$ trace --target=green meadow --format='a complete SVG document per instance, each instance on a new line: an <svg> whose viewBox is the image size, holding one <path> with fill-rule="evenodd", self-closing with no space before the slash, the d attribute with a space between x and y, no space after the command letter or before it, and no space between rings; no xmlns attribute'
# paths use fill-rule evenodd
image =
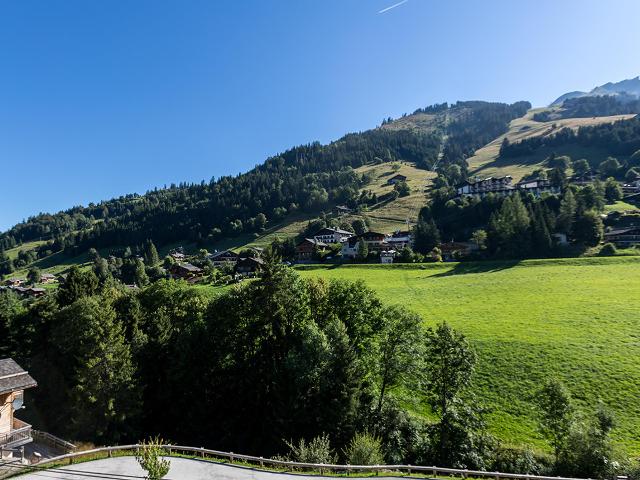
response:
<svg viewBox="0 0 640 480"><path fill-rule="evenodd" d="M362 280L379 294L385 302L402 305L420 314L429 326L445 320L465 334L475 347L479 357L474 386L475 393L490 411L488 418L490 429L502 440L512 445L529 444L546 448L536 428L536 412L531 398L545 379L554 376L566 383L581 410L588 414L602 400L615 412L618 424L613 435L618 446L634 456L640 454L640 275L640 257L615 257L505 262L488 262L429 265L383 265L307 266L297 268L302 276L331 279Z"/></svg>

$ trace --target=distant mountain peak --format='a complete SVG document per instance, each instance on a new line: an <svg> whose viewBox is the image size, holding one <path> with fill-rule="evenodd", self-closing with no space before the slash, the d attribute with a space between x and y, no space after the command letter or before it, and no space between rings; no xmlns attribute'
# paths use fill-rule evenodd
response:
<svg viewBox="0 0 640 480"><path fill-rule="evenodd" d="M619 95L629 97L636 99L640 98L640 76L637 77L623 80L619 82L609 82L603 85L595 87L595 88L588 92L576 91L566 93L557 98L550 106L560 106L564 101L569 99L590 96Z"/></svg>

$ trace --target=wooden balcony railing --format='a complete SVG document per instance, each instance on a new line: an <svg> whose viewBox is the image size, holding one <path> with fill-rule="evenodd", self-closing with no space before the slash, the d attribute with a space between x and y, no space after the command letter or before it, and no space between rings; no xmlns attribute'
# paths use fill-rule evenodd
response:
<svg viewBox="0 0 640 480"><path fill-rule="evenodd" d="M31 434L32 426L14 417L13 421L12 430L6 433L0 434L0 446L5 447L19 446L30 442L32 438Z"/></svg>

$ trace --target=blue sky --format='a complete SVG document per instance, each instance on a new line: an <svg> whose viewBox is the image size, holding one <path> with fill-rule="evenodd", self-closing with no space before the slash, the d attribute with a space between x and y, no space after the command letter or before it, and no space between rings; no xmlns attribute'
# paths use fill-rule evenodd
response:
<svg viewBox="0 0 640 480"><path fill-rule="evenodd" d="M347 132L372 128L382 120L436 102L470 99L501 101L530 100L535 106L548 103L562 93L639 75L640 3L636 0L516 0L411 0L382 14L378 12L400 0L110 0L7 0L0 3L0 158L1 174L0 231L40 211L50 212L180 181L194 181L243 172L270 156L291 146L317 140L325 143Z"/></svg>

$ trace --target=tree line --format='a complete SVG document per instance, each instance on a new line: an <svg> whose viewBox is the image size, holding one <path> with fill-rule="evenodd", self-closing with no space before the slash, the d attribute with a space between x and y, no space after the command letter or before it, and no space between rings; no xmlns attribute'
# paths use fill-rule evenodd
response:
<svg viewBox="0 0 640 480"><path fill-rule="evenodd" d="M0 235L0 252L34 240L47 241L34 250L38 259L58 252L74 256L90 249L142 244L149 237L159 245L178 241L203 243L236 236L245 233L259 233L270 223L276 223L289 214L301 211L309 213L321 212L337 204L344 204L353 208L374 203L379 200L359 193L367 179L353 171L362 165L400 160L413 162L421 168L433 168L441 149L443 134L447 135L441 164L459 163L466 173L465 158L477 148L505 131L509 121L523 114L531 106L526 102L518 102L512 105L484 102L459 102L451 106L444 104L425 109L452 117L446 128L429 131L380 128L347 135L325 146L318 142L293 148L271 158L247 173L235 176L227 176L198 184L180 184L150 191L143 195L132 194L84 207L78 206L56 214L42 214L32 217ZM0 263L7 261L0 253ZM405 194L400 188L396 195Z"/></svg>
<svg viewBox="0 0 640 480"><path fill-rule="evenodd" d="M261 455L277 455L298 460L404 463L534 473L585 472L584 476L602 477L630 467L627 463L615 464L608 435L614 422L604 407L596 422L577 423L567 393L539 394L540 428L554 450L554 456L502 445L487 429L481 400L470 392L477 357L468 339L445 323L426 328L423 319L401 307L385 305L361 282L306 280L268 254L264 273L259 279L210 297L180 281L161 280L135 292L110 279L99 279L93 271L73 268L58 292L30 302L21 301L10 291L0 292L0 357L12 356L27 368L38 382L26 414L41 428L70 439L106 444L125 443L160 434L169 441ZM413 409L429 411L428 417L415 415ZM592 426L599 434L594 440Z"/></svg>

